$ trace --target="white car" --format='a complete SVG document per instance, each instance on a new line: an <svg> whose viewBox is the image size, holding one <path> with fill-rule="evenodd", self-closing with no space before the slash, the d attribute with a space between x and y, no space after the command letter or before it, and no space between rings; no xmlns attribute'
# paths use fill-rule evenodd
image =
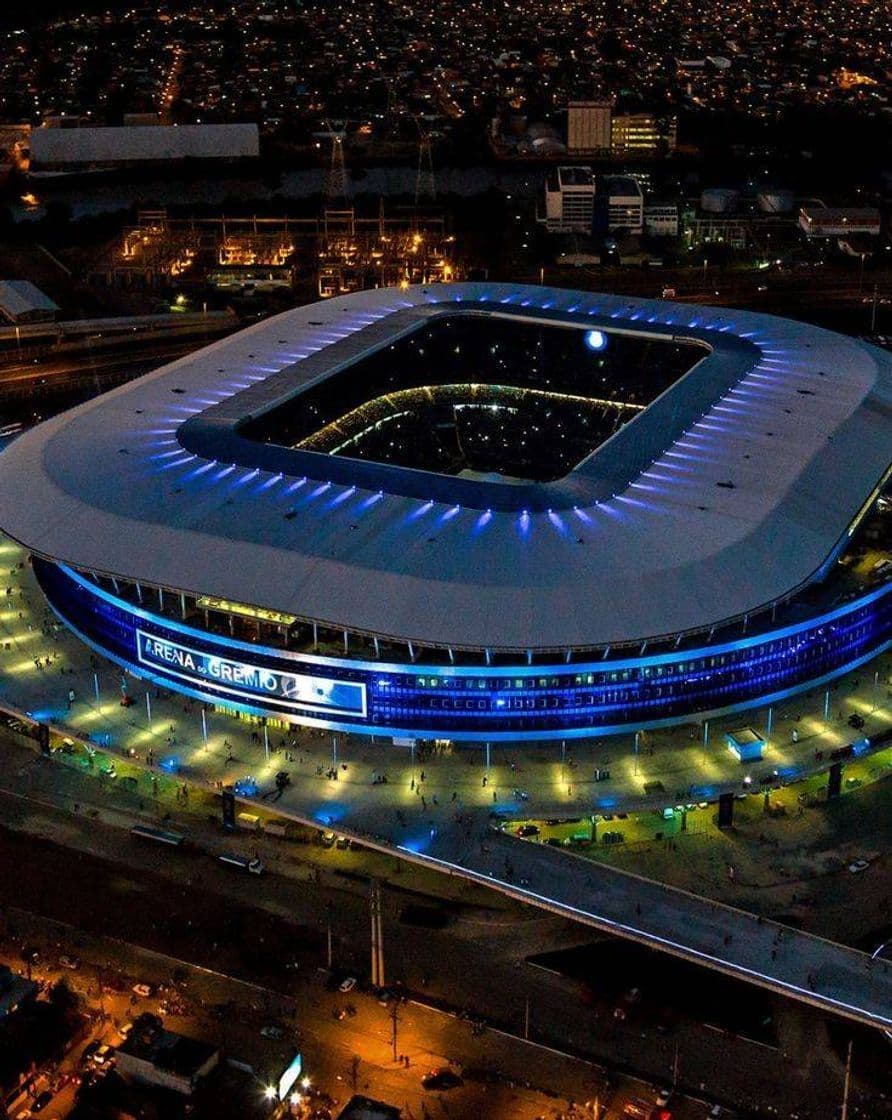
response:
<svg viewBox="0 0 892 1120"><path fill-rule="evenodd" d="M339 991L342 993L347 993L353 990L356 986L357 982L356 978L351 977L347 977L339 984Z"/></svg>
<svg viewBox="0 0 892 1120"><path fill-rule="evenodd" d="M871 866L870 861L862 858L858 858L849 864L848 867L849 872L853 873L859 873L865 871Z"/></svg>

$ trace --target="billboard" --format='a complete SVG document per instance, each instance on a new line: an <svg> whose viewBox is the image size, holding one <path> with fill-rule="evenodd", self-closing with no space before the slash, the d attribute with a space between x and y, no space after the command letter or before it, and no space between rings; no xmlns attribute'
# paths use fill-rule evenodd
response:
<svg viewBox="0 0 892 1120"><path fill-rule="evenodd" d="M279 1078L277 1089L279 1102L284 1101L293 1089L302 1071L302 1055L297 1053Z"/></svg>
<svg viewBox="0 0 892 1120"><path fill-rule="evenodd" d="M193 685L209 685L225 688L227 695L248 701L273 700L278 707L321 715L353 716L361 718L366 717L366 692L364 683L280 670L212 653L136 628L137 657L140 664Z"/></svg>

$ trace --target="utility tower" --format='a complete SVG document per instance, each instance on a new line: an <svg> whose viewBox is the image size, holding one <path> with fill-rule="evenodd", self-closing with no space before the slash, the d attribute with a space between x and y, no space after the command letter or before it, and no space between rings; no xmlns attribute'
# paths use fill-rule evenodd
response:
<svg viewBox="0 0 892 1120"><path fill-rule="evenodd" d="M348 189L344 152L345 129L334 129L329 126L331 141L331 151L329 168L326 175L324 192L327 204L342 202L347 199Z"/></svg>
<svg viewBox="0 0 892 1120"><path fill-rule="evenodd" d="M436 185L432 158L431 139L420 123L416 118L416 123L419 133L418 160L415 194L415 204L416 208L423 202L433 202L436 197Z"/></svg>

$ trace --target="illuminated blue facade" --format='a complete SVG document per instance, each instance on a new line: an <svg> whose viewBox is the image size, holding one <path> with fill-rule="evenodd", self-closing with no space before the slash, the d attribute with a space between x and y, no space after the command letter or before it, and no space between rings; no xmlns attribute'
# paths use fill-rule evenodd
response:
<svg viewBox="0 0 892 1120"><path fill-rule="evenodd" d="M670 724L723 711L764 704L826 681L872 658L892 644L892 584L808 620L734 641L658 655L567 664L484 667L382 663L317 656L243 642L206 632L143 609L109 593L78 572L34 558L34 570L45 594L59 617L93 648L149 680L192 696L259 715L354 732L478 741L572 738Z"/></svg>

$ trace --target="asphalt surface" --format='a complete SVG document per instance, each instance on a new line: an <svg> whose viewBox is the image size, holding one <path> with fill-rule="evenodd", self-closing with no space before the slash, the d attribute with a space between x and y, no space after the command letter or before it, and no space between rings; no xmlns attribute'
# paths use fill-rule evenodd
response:
<svg viewBox="0 0 892 1120"><path fill-rule="evenodd" d="M433 902L446 918L444 929L423 928L400 920L415 896L402 894L398 884L385 890L385 937L389 978L422 995L522 1035L528 997L532 1039L642 1070L655 1082L668 1079L677 1056L680 1084L711 1097L791 1111L812 1099L812 1117L832 1116L841 1085L841 1065L832 1049L815 1041L827 1036L822 1018L770 999L768 1011L778 1017L778 1047L774 1049L683 1018L685 996L679 991L680 1016L661 1019L645 1001L622 1021L615 1020L617 975L606 976L603 989L530 966L525 959L533 953L585 942L585 935L570 923L530 915L506 921L504 913ZM78 817L16 797L2 796L0 803L6 823L64 842L70 849L0 833L0 866L18 870L0 880L0 899L91 929L110 932L164 949L176 945L179 954L207 967L292 991L291 971L283 983L282 962L299 961L298 975L309 976L325 961L325 927L331 916L336 966L361 976L367 972L368 918L366 883L323 874L318 884L288 858L280 873L261 880L230 874L202 855L174 859L126 839L82 806ZM54 781L54 764L21 755L16 784L38 793L39 779ZM637 978L630 963L622 988L634 988ZM116 869L107 867L107 854L114 853ZM542 1083L555 1089L552 1074Z"/></svg>

